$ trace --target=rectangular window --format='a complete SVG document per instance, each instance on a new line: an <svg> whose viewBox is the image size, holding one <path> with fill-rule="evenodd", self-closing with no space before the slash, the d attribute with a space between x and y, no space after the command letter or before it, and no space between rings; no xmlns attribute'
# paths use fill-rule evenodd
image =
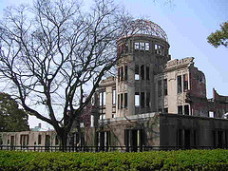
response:
<svg viewBox="0 0 228 171"><path fill-rule="evenodd" d="M214 112L213 111L209 111L209 117L214 118Z"/></svg>
<svg viewBox="0 0 228 171"><path fill-rule="evenodd" d="M125 66L125 80L129 79L128 78L128 66Z"/></svg>
<svg viewBox="0 0 228 171"><path fill-rule="evenodd" d="M41 143L41 135L38 135L38 145L42 144Z"/></svg>
<svg viewBox="0 0 228 171"><path fill-rule="evenodd" d="M128 104L128 94L126 93L124 93L124 107L127 108Z"/></svg>
<svg viewBox="0 0 228 171"><path fill-rule="evenodd" d="M103 92L103 106L107 105L106 104L106 92Z"/></svg>
<svg viewBox="0 0 228 171"><path fill-rule="evenodd" d="M118 94L118 109L120 109L120 94Z"/></svg>
<svg viewBox="0 0 228 171"><path fill-rule="evenodd" d="M144 50L145 48L145 44L142 42L140 42L140 50Z"/></svg>
<svg viewBox="0 0 228 171"><path fill-rule="evenodd" d="M142 65L141 68L141 80L144 80L144 65Z"/></svg>
<svg viewBox="0 0 228 171"><path fill-rule="evenodd" d="M57 134L55 137L55 145L58 145L59 144L59 140Z"/></svg>
<svg viewBox="0 0 228 171"><path fill-rule="evenodd" d="M121 108L123 108L123 94L119 95L121 96Z"/></svg>
<svg viewBox="0 0 228 171"><path fill-rule="evenodd" d="M149 109L150 105L150 93L148 92L146 96L146 107L148 107Z"/></svg>
<svg viewBox="0 0 228 171"><path fill-rule="evenodd" d="M149 42L145 43L145 50L148 51L149 51L149 43L147 43Z"/></svg>
<svg viewBox="0 0 228 171"><path fill-rule="evenodd" d="M143 92L141 92L141 97L140 104L142 105L140 105L143 109L145 106L145 93Z"/></svg>
<svg viewBox="0 0 228 171"><path fill-rule="evenodd" d="M140 105L140 97L139 92L135 92L135 107L139 107Z"/></svg>
<svg viewBox="0 0 228 171"><path fill-rule="evenodd" d="M185 105L184 108L184 113L185 115L189 115L189 105Z"/></svg>
<svg viewBox="0 0 228 171"><path fill-rule="evenodd" d="M178 106L178 114L183 114L183 107L182 106Z"/></svg>
<svg viewBox="0 0 228 171"><path fill-rule="evenodd" d="M177 75L177 93L182 93L182 78L180 74L178 77Z"/></svg>
<svg viewBox="0 0 228 171"><path fill-rule="evenodd" d="M188 89L188 75L186 74L183 75L184 87L184 91L187 91Z"/></svg>
<svg viewBox="0 0 228 171"><path fill-rule="evenodd" d="M135 80L139 80L139 66L137 65L135 65Z"/></svg>
<svg viewBox="0 0 228 171"><path fill-rule="evenodd" d="M116 90L114 90L116 89L112 90L112 104L115 105L116 105Z"/></svg>
<svg viewBox="0 0 228 171"><path fill-rule="evenodd" d="M21 146L27 146L29 143L29 135L21 135L20 138L20 142Z"/></svg>
<svg viewBox="0 0 228 171"><path fill-rule="evenodd" d="M120 68L118 68L118 81L120 81Z"/></svg>
<svg viewBox="0 0 228 171"><path fill-rule="evenodd" d="M158 97L161 97L162 95L162 80L158 80Z"/></svg>
<svg viewBox="0 0 228 171"><path fill-rule="evenodd" d="M121 74L120 72L121 76L121 81L123 81L124 80L123 73L124 75L123 71L123 67L121 67L121 72L120 70Z"/></svg>
<svg viewBox="0 0 228 171"><path fill-rule="evenodd" d="M137 50L144 50L149 51L149 42L135 42L134 45L134 49Z"/></svg>
<svg viewBox="0 0 228 171"><path fill-rule="evenodd" d="M90 127L94 127L94 115L91 114L90 121Z"/></svg>
<svg viewBox="0 0 228 171"><path fill-rule="evenodd" d="M103 92L102 92L100 93L99 94L99 106L103 106Z"/></svg>
<svg viewBox="0 0 228 171"><path fill-rule="evenodd" d="M158 48L158 45L156 43L155 45L155 50L159 49Z"/></svg>
<svg viewBox="0 0 228 171"><path fill-rule="evenodd" d="M160 46L159 54L162 55L164 55L164 47L162 46Z"/></svg>
<svg viewBox="0 0 228 171"><path fill-rule="evenodd" d="M148 65L146 68L146 80L150 80L150 75L149 70L150 72Z"/></svg>
<svg viewBox="0 0 228 171"><path fill-rule="evenodd" d="M164 79L163 82L164 92L164 96L168 95L167 83L167 79Z"/></svg>
<svg viewBox="0 0 228 171"><path fill-rule="evenodd" d="M164 113L168 113L168 108L164 108Z"/></svg>
<svg viewBox="0 0 228 171"><path fill-rule="evenodd" d="M139 42L135 42L134 44L134 48L135 50L139 50Z"/></svg>

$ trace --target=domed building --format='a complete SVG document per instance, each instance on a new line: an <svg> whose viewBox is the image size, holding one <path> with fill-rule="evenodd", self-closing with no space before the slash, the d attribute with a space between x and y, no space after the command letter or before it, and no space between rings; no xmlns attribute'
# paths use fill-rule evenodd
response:
<svg viewBox="0 0 228 171"><path fill-rule="evenodd" d="M111 77L103 80L98 91L99 95L100 106L105 106L100 113L105 115L101 118L109 118L130 116L147 113L156 112L203 116L208 116L208 108L195 106L191 99L198 100L202 103L207 103L205 79L205 75L194 66L193 57L185 58L181 60L171 60L171 57L169 53L169 43L165 31L159 26L151 21L143 20L136 20L129 26L128 31L125 36L121 37L117 42L118 50L117 54L118 60L116 68L118 72L116 77Z"/></svg>
<svg viewBox="0 0 228 171"><path fill-rule="evenodd" d="M103 148L110 146L119 146L123 147L128 151L137 151L141 148L146 147L170 147L174 148L179 147L188 148L200 146L221 146L228 143L228 126L225 126L226 120L221 119L228 109L228 97L218 95L212 100L208 100L206 96L206 83L204 73L194 66L194 57L188 57L180 60L176 59L172 60L169 51L169 45L167 36L165 32L159 25L147 20L136 20L129 24L127 34L117 40L117 53L118 61L116 66L117 70L117 77L110 77L102 81L96 94L98 103L97 104L98 110L94 112L94 116L100 116L96 127L96 145ZM223 101L215 100L224 97ZM221 118L219 120L213 118ZM222 132L217 131L222 129Z"/></svg>
<svg viewBox="0 0 228 171"><path fill-rule="evenodd" d="M116 67L117 71L116 76L106 78L102 80L90 104L84 108L84 114L75 122L81 126L80 130L74 125L69 138L68 145L74 147L70 148L77 151L83 150L110 151L116 150L127 151L141 151L157 149L178 149L201 148L228 148L228 122L227 118L228 108L228 96L221 96L213 89L214 98L207 100L206 93L206 81L204 73L194 66L194 57L189 57L181 59L171 59L169 52L169 45L167 36L165 32L159 25L147 20L136 20L128 25L128 29L123 36L117 40L117 62ZM41 141L41 135L33 133L26 135L23 133L0 133L0 145L10 145L15 136L19 145L23 139L18 137L24 137L24 142L28 145ZM47 131L47 144L56 143Z"/></svg>

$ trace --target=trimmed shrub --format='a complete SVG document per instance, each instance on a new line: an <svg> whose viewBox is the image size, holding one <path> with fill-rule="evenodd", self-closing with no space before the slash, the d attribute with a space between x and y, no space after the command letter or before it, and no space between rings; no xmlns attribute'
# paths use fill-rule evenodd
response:
<svg viewBox="0 0 228 171"><path fill-rule="evenodd" d="M0 151L0 171L60 171L76 170L91 171L97 170L112 171L125 171L129 170L134 171L138 170L142 171L159 170L203 170L207 171L212 170L228 171L228 150L223 150L219 149L217 150L202 150L170 151L157 151L134 153L109 152L91 153L72 153L54 152L50 153L46 152L27 152L5 151Z"/></svg>

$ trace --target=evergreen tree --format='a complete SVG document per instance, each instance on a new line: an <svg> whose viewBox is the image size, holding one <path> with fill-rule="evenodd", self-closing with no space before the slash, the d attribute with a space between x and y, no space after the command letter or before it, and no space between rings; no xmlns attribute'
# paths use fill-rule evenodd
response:
<svg viewBox="0 0 228 171"><path fill-rule="evenodd" d="M216 31L216 32L210 34L207 39L209 43L213 45L214 47L218 47L218 46L222 45L226 47L228 46L228 22L226 22L221 25L221 29Z"/></svg>
<svg viewBox="0 0 228 171"><path fill-rule="evenodd" d="M29 130L28 120L28 116L26 112L24 110L20 109L18 103L13 99L12 99L10 95L5 93L0 93L0 132L8 132L21 131L25 131Z"/></svg>

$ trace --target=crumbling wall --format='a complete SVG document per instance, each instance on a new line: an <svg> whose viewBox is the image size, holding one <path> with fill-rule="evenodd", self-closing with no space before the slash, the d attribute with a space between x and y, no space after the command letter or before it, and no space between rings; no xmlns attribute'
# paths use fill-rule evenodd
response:
<svg viewBox="0 0 228 171"><path fill-rule="evenodd" d="M187 95L187 101L191 104L191 108L193 115L198 116L203 116L207 117L208 115L208 103L206 95L206 83L205 76L203 72L198 70L199 69L191 65L190 70L190 89Z"/></svg>

